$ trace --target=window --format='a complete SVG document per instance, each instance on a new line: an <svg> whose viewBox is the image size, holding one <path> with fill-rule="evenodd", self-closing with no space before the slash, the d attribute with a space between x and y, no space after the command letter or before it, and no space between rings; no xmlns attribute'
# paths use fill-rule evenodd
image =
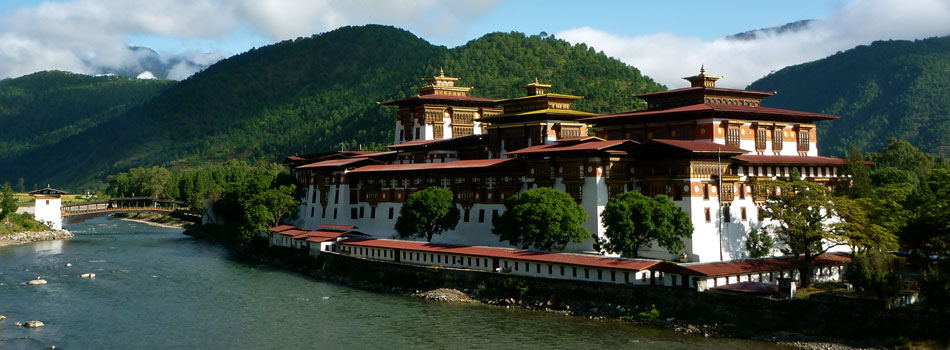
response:
<svg viewBox="0 0 950 350"><path fill-rule="evenodd" d="M335 189L334 192L334 204L338 204L339 202L339 191Z"/></svg>
<svg viewBox="0 0 950 350"><path fill-rule="evenodd" d="M755 146L756 150L763 150L766 148L767 130L763 128L760 128L756 130L755 141Z"/></svg>
<svg viewBox="0 0 950 350"><path fill-rule="evenodd" d="M552 265L548 265L548 271L549 275L553 275L553 267Z"/></svg>
<svg viewBox="0 0 950 350"><path fill-rule="evenodd" d="M480 209L479 212L478 222L480 223L484 223L485 219L485 211L484 209Z"/></svg>
<svg viewBox="0 0 950 350"><path fill-rule="evenodd" d="M706 207L708 208L704 208L705 222L711 222L710 208Z"/></svg>
<svg viewBox="0 0 950 350"><path fill-rule="evenodd" d="M807 152L809 149L810 135L809 130L798 130L798 152Z"/></svg>
<svg viewBox="0 0 950 350"><path fill-rule="evenodd" d="M333 214L333 218L334 220L337 219L337 208L334 208Z"/></svg>
<svg viewBox="0 0 950 350"><path fill-rule="evenodd" d="M705 200L709 200L710 196L710 185L708 184L703 184L703 199Z"/></svg>
<svg viewBox="0 0 950 350"><path fill-rule="evenodd" d="M564 266L560 266L560 275L563 276L564 276L565 272Z"/></svg>
<svg viewBox="0 0 950 350"><path fill-rule="evenodd" d="M781 151L783 148L783 142L784 136L783 138L784 130L781 128L776 128L773 132L772 143L772 147L773 151Z"/></svg>
<svg viewBox="0 0 950 350"><path fill-rule="evenodd" d="M585 279L589 279L590 278L589 274L589 270L590 269L586 268L584 270Z"/></svg>
<svg viewBox="0 0 950 350"><path fill-rule="evenodd" d="M470 209L465 209L464 212L464 222L469 222L470 220Z"/></svg>
<svg viewBox="0 0 950 350"><path fill-rule="evenodd" d="M737 184L739 191L739 199L745 199L746 189L745 191L746 187L744 184L738 183L740 184Z"/></svg>
<svg viewBox="0 0 950 350"><path fill-rule="evenodd" d="M729 205L723 205L721 211L722 209L723 221L726 222L731 222L731 206Z"/></svg>
<svg viewBox="0 0 950 350"><path fill-rule="evenodd" d="M519 270L519 264L518 262L514 262L514 270L517 271Z"/></svg>
<svg viewBox="0 0 950 350"><path fill-rule="evenodd" d="M577 275L577 269L576 267L572 267L573 273L573 277L575 277L576 279Z"/></svg>
<svg viewBox="0 0 950 350"><path fill-rule="evenodd" d="M311 207L311 211L310 216L311 218L315 216L315 207Z"/></svg>
<svg viewBox="0 0 950 350"><path fill-rule="evenodd" d="M747 214L745 206L740 208L740 214L742 222L747 220Z"/></svg>
<svg viewBox="0 0 950 350"><path fill-rule="evenodd" d="M417 128L415 128L415 138L416 140L420 139L420 130L417 126Z"/></svg>
<svg viewBox="0 0 950 350"><path fill-rule="evenodd" d="M365 207L362 207L362 205L359 209L359 218L364 218L365 211Z"/></svg>
<svg viewBox="0 0 950 350"><path fill-rule="evenodd" d="M390 207L388 211L388 217L391 221L394 217L394 208L392 207Z"/></svg>
<svg viewBox="0 0 950 350"><path fill-rule="evenodd" d="M375 207L371 207L370 214L370 218L373 219L375 218L376 209Z"/></svg>
<svg viewBox="0 0 950 350"><path fill-rule="evenodd" d="M351 208L351 219L357 219L358 215L358 209L356 208Z"/></svg>
<svg viewBox="0 0 950 350"><path fill-rule="evenodd" d="M616 280L616 275L615 271L610 271L611 281L615 282Z"/></svg>
<svg viewBox="0 0 950 350"><path fill-rule="evenodd" d="M740 131L739 127L728 127L727 130L726 141L726 145L734 146L738 147L740 140Z"/></svg>
<svg viewBox="0 0 950 350"><path fill-rule="evenodd" d="M498 210L492 210L492 215L491 219L493 223L497 218L498 216Z"/></svg>
<svg viewBox="0 0 950 350"><path fill-rule="evenodd" d="M316 203L317 193L318 193L316 188L312 192L312 198L311 196L312 202L310 203Z"/></svg>
<svg viewBox="0 0 950 350"><path fill-rule="evenodd" d="M598 280L602 280L603 274L602 275L602 270L599 270L598 268L597 272L597 276Z"/></svg>

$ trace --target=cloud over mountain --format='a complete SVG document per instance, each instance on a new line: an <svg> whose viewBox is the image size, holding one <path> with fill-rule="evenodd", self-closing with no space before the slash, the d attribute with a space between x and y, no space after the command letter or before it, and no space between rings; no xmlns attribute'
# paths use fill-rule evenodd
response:
<svg viewBox="0 0 950 350"><path fill-rule="evenodd" d="M698 72L700 64L705 64L708 72L725 76L720 85L727 87L740 88L765 75L789 65L816 60L841 51L877 40L900 39L917 39L950 34L950 2L939 0L856 0L836 10L826 18L820 18L781 30L762 30L744 34L740 37L728 37L711 40L680 36L668 32L632 37L623 37L590 27L572 29L556 33L558 37L577 43L583 42L638 68L658 81L672 88L687 85L680 77Z"/></svg>
<svg viewBox="0 0 950 350"><path fill-rule="evenodd" d="M124 0L120 1L74 0L62 2L44 2L34 7L21 8L0 19L0 78L15 77L42 70L56 69L91 74L133 72L132 77L147 69L142 62L147 52L129 49L130 37L149 36L181 41L220 40L236 33L248 33L275 41L310 35L342 26L372 23L387 23L412 29L427 37L436 38L464 35L467 25L488 11L497 0L466 1L418 0L379 1L367 0L333 1L325 0L274 0L268 1L246 0ZM209 52L162 52L157 58L168 66L166 78L182 79L226 56L235 53L217 50Z"/></svg>

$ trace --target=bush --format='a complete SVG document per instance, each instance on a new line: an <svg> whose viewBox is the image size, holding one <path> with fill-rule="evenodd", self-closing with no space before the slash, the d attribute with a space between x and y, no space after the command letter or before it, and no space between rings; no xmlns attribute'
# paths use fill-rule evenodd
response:
<svg viewBox="0 0 950 350"><path fill-rule="evenodd" d="M877 295L879 297L888 297L896 295L901 290L898 263L894 257L888 253L877 249L869 249L865 251L857 254L848 265L845 274L845 279L861 291L865 293Z"/></svg>
<svg viewBox="0 0 950 350"><path fill-rule="evenodd" d="M945 263L945 266L936 266L932 267L925 272L920 283L920 293L924 300L924 305L929 309L940 312L950 313L950 274Z"/></svg>
<svg viewBox="0 0 950 350"><path fill-rule="evenodd" d="M637 314L637 318L644 321L650 321L658 319L661 317L659 310L655 306L651 304L650 308L641 312Z"/></svg>

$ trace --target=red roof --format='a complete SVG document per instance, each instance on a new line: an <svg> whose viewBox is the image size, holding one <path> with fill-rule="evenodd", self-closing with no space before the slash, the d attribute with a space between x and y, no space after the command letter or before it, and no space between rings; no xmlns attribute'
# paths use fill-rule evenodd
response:
<svg viewBox="0 0 950 350"><path fill-rule="evenodd" d="M519 154L546 153L580 151L594 151L601 150L615 146L624 143L637 144L633 141L629 140L609 140L607 141L595 141L575 143L566 144L562 143L558 143L539 145L528 147L506 153L510 155Z"/></svg>
<svg viewBox="0 0 950 350"><path fill-rule="evenodd" d="M774 92L769 92L750 90L708 87L690 87L688 88L683 88L636 95L635 96L640 98L647 97L671 94L677 94L690 91L697 91L701 90L716 93L736 94L757 95L764 97L773 96Z"/></svg>
<svg viewBox="0 0 950 350"><path fill-rule="evenodd" d="M339 167L354 164L359 162L372 161L364 157L366 156L362 156L358 158L348 158L336 159L321 161L314 163L303 165L296 168L298 169L310 169L332 167Z"/></svg>
<svg viewBox="0 0 950 350"><path fill-rule="evenodd" d="M357 229L357 226L353 225L349 225L329 224L321 224L317 227L320 229L341 230L352 230Z"/></svg>
<svg viewBox="0 0 950 350"><path fill-rule="evenodd" d="M305 239L310 240L307 238L314 237L320 237L330 239L335 239L341 237L349 232L329 231L316 230L314 231L308 231L294 236L293 239Z"/></svg>
<svg viewBox="0 0 950 350"><path fill-rule="evenodd" d="M846 159L818 156L791 156L757 155L739 155L739 156L732 157L742 163L751 164L767 164L790 165L842 165L846 164Z"/></svg>
<svg viewBox="0 0 950 350"><path fill-rule="evenodd" d="M296 226L290 225L277 225L279 226L272 227L267 229L267 231L275 232L279 232L287 230L296 228Z"/></svg>
<svg viewBox="0 0 950 350"><path fill-rule="evenodd" d="M353 156L353 158L368 158L387 155L391 155L397 153L394 151L383 151L379 152L373 152L361 154Z"/></svg>
<svg viewBox="0 0 950 350"><path fill-rule="evenodd" d="M351 238L340 242L340 244L354 246L397 249L440 253L511 259L526 261L563 264L603 268L638 271L647 269L659 263L659 260L616 258L592 255L565 253L550 253L529 251L509 248L473 246L463 246L399 240L355 238Z"/></svg>
<svg viewBox="0 0 950 350"><path fill-rule="evenodd" d="M426 95L421 95L395 100L380 102L383 105L399 105L414 102L436 101L445 102L459 101L468 102L474 102L486 105L492 106L496 105L495 99L466 96L461 96L437 94L428 94Z"/></svg>
<svg viewBox="0 0 950 350"><path fill-rule="evenodd" d="M467 146L476 145L487 141L486 135L480 134L474 134L470 135L436 140L420 140L410 141L388 146L387 147L391 149L397 149L412 148L416 147L421 148L446 149L450 149ZM437 147L445 147L443 148L435 148Z"/></svg>
<svg viewBox="0 0 950 350"><path fill-rule="evenodd" d="M443 170L472 169L498 168L513 167L521 162L517 159L506 158L502 159L459 160L442 163L423 163L371 165L358 168L349 172L351 173L389 172L392 171L420 171Z"/></svg>
<svg viewBox="0 0 950 350"><path fill-rule="evenodd" d="M294 228L277 232L276 233L283 235L291 236L291 237L306 233L308 231L295 227Z"/></svg>
<svg viewBox="0 0 950 350"><path fill-rule="evenodd" d="M730 153L749 153L747 151L735 146L725 145L716 143L709 141L684 140L664 139L653 139L649 142L654 142L682 149L693 152L713 153L717 152Z"/></svg>
<svg viewBox="0 0 950 350"><path fill-rule="evenodd" d="M622 122L637 123L649 122L655 120L666 120L676 115L682 115L686 117L693 116L698 113L710 112L739 114L754 117L766 117L770 119L783 119L787 117L793 119L806 119L810 121L819 120L829 120L839 118L832 115L799 111L758 106L758 107L736 105L714 104L702 103L664 109L654 109L579 119L578 121L595 124L607 122L622 123Z"/></svg>
<svg viewBox="0 0 950 350"><path fill-rule="evenodd" d="M799 266L800 261L793 256L778 257L720 262L685 264L676 265L683 274L712 277L732 275L737 275L793 269ZM817 257L813 261L813 266L818 266L841 265L850 262L851 258L847 253L824 253Z"/></svg>
<svg viewBox="0 0 950 350"><path fill-rule="evenodd" d="M308 238L307 237L306 241L311 242L325 242L334 240L336 238L331 237L317 236L313 236Z"/></svg>

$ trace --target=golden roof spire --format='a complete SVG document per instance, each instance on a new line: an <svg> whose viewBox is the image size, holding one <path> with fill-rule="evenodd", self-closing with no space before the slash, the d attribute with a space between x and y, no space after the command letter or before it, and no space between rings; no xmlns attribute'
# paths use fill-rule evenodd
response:
<svg viewBox="0 0 950 350"><path fill-rule="evenodd" d="M445 75L443 67L440 66L439 75L422 79L428 82L428 85L416 89L420 95L437 94L459 96L466 96L471 87L467 87L455 86L455 82L460 79L456 77L449 77Z"/></svg>
<svg viewBox="0 0 950 350"><path fill-rule="evenodd" d="M534 82L521 86L526 89L529 96L545 94L547 88L551 87L551 84L546 84L540 83L538 78L536 77Z"/></svg>
<svg viewBox="0 0 950 350"><path fill-rule="evenodd" d="M706 73L704 66L702 63L699 75L684 77L683 79L690 81L692 87L698 87L715 88L715 82L723 77L721 76L711 75Z"/></svg>

